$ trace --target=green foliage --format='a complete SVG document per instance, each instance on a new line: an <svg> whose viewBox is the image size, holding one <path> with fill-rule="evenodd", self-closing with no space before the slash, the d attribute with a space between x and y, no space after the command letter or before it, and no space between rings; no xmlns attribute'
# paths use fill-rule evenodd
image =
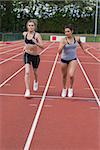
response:
<svg viewBox="0 0 100 150"><path fill-rule="evenodd" d="M74 24L75 28L75 33L94 33L94 22L96 1L94 0L11 0L9 1L1 1L0 4L0 23L1 21L0 28L0 32L24 32L22 31L26 30L26 23L28 19L34 18L38 20L38 31L41 32L51 32L59 33L63 32L63 28L65 25L66 24ZM100 20L98 18L98 24L100 24Z"/></svg>

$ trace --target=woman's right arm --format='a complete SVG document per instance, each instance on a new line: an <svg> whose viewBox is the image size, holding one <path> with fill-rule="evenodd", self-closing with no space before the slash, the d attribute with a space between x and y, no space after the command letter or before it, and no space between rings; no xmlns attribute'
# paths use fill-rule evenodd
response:
<svg viewBox="0 0 100 150"><path fill-rule="evenodd" d="M61 54L62 51L65 44L64 43L64 39L61 39L58 49L58 53Z"/></svg>
<svg viewBox="0 0 100 150"><path fill-rule="evenodd" d="M24 39L25 39L27 32L23 32ZM23 50L25 53L26 46L25 44Z"/></svg>
<svg viewBox="0 0 100 150"><path fill-rule="evenodd" d="M23 32L24 39L26 36L27 32Z"/></svg>

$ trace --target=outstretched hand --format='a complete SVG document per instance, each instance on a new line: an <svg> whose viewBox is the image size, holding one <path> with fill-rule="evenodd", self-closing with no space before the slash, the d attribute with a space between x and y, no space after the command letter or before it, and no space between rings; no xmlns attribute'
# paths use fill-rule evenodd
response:
<svg viewBox="0 0 100 150"><path fill-rule="evenodd" d="M84 49L84 53L87 54L88 53L88 49Z"/></svg>
<svg viewBox="0 0 100 150"><path fill-rule="evenodd" d="M26 48L24 45L23 52L25 52L25 48Z"/></svg>

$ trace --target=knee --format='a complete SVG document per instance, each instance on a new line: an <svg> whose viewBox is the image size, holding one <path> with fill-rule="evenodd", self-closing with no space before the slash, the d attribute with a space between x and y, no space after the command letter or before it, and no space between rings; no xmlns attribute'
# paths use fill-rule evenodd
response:
<svg viewBox="0 0 100 150"><path fill-rule="evenodd" d="M63 74L63 79L66 79L66 74Z"/></svg>
<svg viewBox="0 0 100 150"><path fill-rule="evenodd" d="M25 76L27 77L31 74L29 72L25 72Z"/></svg>
<svg viewBox="0 0 100 150"><path fill-rule="evenodd" d="M69 78L72 79L74 78L74 74L73 73L69 73Z"/></svg>

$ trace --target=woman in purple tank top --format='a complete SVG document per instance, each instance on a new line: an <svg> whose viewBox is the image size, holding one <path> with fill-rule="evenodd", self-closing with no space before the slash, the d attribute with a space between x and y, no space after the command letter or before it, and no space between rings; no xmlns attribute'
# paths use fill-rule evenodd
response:
<svg viewBox="0 0 100 150"><path fill-rule="evenodd" d="M68 76L70 80L70 87L68 89L68 97L72 97L73 95L73 86L75 73L77 66L77 48L78 44L79 44L83 51L86 52L86 51L83 46L83 45L80 40L80 37L74 37L73 34L73 27L70 25L66 26L65 25L64 32L65 30L65 35L66 37L62 39L61 39L58 50L59 54L61 54L61 65L62 79L63 87L61 96L64 97L66 97L67 91L67 89L66 87Z"/></svg>

